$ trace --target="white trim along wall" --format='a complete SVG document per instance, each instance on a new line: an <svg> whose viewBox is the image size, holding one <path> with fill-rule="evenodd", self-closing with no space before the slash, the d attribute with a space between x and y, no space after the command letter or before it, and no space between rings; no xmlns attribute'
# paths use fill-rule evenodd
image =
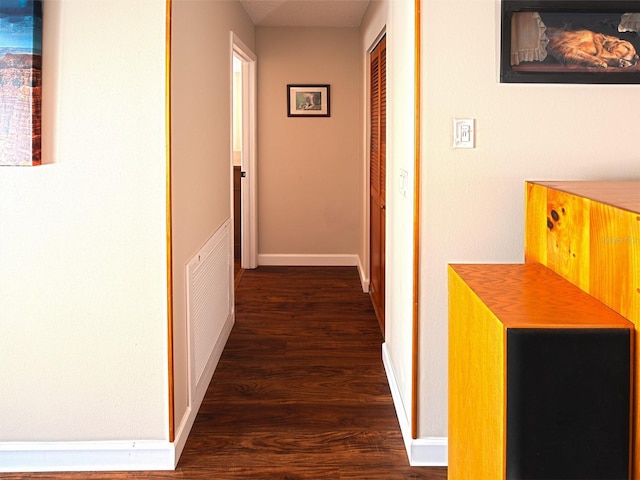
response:
<svg viewBox="0 0 640 480"><path fill-rule="evenodd" d="M0 472L96 471L130 471L153 470L174 470L179 455L176 455L175 444L167 441L150 441L124 441L68 442L6 442L0 444L0 456L2 460L0 467Z"/></svg>
<svg viewBox="0 0 640 480"><path fill-rule="evenodd" d="M433 437L413 439L411 435L411 429L406 411L404 407L387 347L387 343L383 343L382 348L382 358L389 383L396 412L400 425L402 434L410 465L413 466L447 466L448 462L448 441L447 437Z"/></svg>

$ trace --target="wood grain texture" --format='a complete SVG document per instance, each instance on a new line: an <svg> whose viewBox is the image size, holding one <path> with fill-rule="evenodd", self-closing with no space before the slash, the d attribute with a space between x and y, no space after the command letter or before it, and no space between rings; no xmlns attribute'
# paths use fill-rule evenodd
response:
<svg viewBox="0 0 640 480"><path fill-rule="evenodd" d="M630 320L638 326L640 319L640 181L621 182L527 182L527 189L536 193L527 196L527 212L525 229L526 245L525 258L527 262L538 262L547 266ZM548 224L546 245L536 240L540 225ZM543 214L540 204L546 196L547 211ZM553 210L558 220L553 220Z"/></svg>
<svg viewBox="0 0 640 480"><path fill-rule="evenodd" d="M524 239L525 257L525 263L536 263L547 264L547 234L548 226L546 221L542 221L547 218L547 188L531 182L526 182L525 187L525 235Z"/></svg>
<svg viewBox="0 0 640 480"><path fill-rule="evenodd" d="M640 181L562 181L558 182L527 182L527 189L537 194L527 196L527 214L525 230L525 238L536 238L536 233L545 222L552 206L547 201L547 213L542 213L539 207L542 198L549 195L553 198L566 197L583 198L583 204L588 211L589 222L580 228L574 225L572 235L588 239L588 244L580 243L580 261L573 262L579 266L581 278L588 276L588 293L632 322L637 329L640 325ZM577 271L565 267L573 260L568 258L564 261L557 258L555 263L547 260L549 244L525 240L526 249L525 256L526 261L537 261L562 274L568 271L567 278L575 280ZM633 478L640 478L640 405L636 398L633 403L634 433ZM636 385L640 385L640 352L636 349L634 355L634 376ZM559 237L564 246L564 254L568 256L572 243ZM581 261L585 256L586 247L588 262ZM562 250L557 250L554 255L562 254ZM574 243L573 252L578 251ZM581 221L587 222L584 216Z"/></svg>
<svg viewBox="0 0 640 480"><path fill-rule="evenodd" d="M591 212L590 273L590 293L595 297L633 322L636 326L640 324L640 215L605 204L592 201Z"/></svg>
<svg viewBox="0 0 640 480"><path fill-rule="evenodd" d="M589 213L589 200L557 190L549 189L547 193L547 215L544 221L547 226L547 260L546 265L578 287L585 291L589 291L589 234L590 230Z"/></svg>
<svg viewBox="0 0 640 480"><path fill-rule="evenodd" d="M595 299L548 268L540 264L472 264L450 266L507 328L633 328L632 324L622 316Z"/></svg>
<svg viewBox="0 0 640 480"><path fill-rule="evenodd" d="M640 324L640 218L638 214L593 201L591 209L591 219L592 223L591 238L590 293L596 298L629 319L638 328ZM632 417L635 421L635 441L632 447L632 462L633 478L640 478L640 438L638 433L640 414L640 405L637 399L632 404ZM633 373L635 385L640 385L640 369L638 365L640 353L636 350Z"/></svg>
<svg viewBox="0 0 640 480"><path fill-rule="evenodd" d="M602 203L610 205L614 207L627 210L636 213L640 213L640 180L632 180L628 181L564 181L542 182L534 182L540 185L548 188L557 190Z"/></svg>
<svg viewBox="0 0 640 480"><path fill-rule="evenodd" d="M236 290L236 322L209 387L176 471L168 472L91 472L48 474L3 474L2 479L188 479L192 480L275 479L287 480L360 479L400 480L413 479L443 480L447 478L447 468L410 467L381 359L382 336L368 295L363 293L357 271L354 267L261 267L255 270L246 270Z"/></svg>
<svg viewBox="0 0 640 480"><path fill-rule="evenodd" d="M499 480L506 478L507 404L507 333L526 328L547 331L573 329L578 332L606 329L619 329L628 333L633 342L634 328L632 323L542 264L481 264L449 266L449 480L484 478Z"/></svg>
<svg viewBox="0 0 640 480"><path fill-rule="evenodd" d="M454 268L450 267L449 272L449 473L449 480L490 479L504 479L506 446L505 441L505 352L504 327L466 284Z"/></svg>

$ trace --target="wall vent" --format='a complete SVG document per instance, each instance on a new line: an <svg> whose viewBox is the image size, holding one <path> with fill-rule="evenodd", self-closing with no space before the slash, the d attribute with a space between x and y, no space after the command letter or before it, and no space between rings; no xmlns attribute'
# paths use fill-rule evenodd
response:
<svg viewBox="0 0 640 480"><path fill-rule="evenodd" d="M192 396L201 389L201 380L214 351L224 327L232 313L232 291L233 277L231 247L230 221L228 221L219 228L187 265L187 321L189 332L191 390Z"/></svg>

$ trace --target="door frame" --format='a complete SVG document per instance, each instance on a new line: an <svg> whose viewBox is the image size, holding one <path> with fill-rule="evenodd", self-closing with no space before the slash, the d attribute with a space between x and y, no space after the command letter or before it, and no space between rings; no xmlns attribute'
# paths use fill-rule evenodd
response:
<svg viewBox="0 0 640 480"><path fill-rule="evenodd" d="M258 249L257 242L258 226L257 208L257 56L232 30L230 34L231 40L231 65L233 61L233 55L237 56L242 62L242 152L241 170L247 174L242 180L241 197L241 267L245 269L252 269L257 267ZM231 85L233 85L233 69L231 69ZM233 105L231 105L231 119L233 114ZM233 202L231 202L232 217L233 215ZM231 151L231 164L233 156L233 151ZM233 126L230 133L233 137Z"/></svg>

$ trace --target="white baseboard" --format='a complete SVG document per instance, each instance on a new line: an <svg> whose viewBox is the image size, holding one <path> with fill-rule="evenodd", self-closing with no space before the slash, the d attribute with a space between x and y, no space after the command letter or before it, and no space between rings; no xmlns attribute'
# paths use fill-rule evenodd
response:
<svg viewBox="0 0 640 480"><path fill-rule="evenodd" d="M391 359L385 342L382 346L382 357L399 423L410 465L413 466L448 466L448 441L447 437L431 437L414 439L411 434L411 430L408 417L404 407L395 375Z"/></svg>
<svg viewBox="0 0 640 480"><path fill-rule="evenodd" d="M268 266L358 266L358 256L354 254L334 255L326 255L322 254L318 255L298 254L258 254L258 264Z"/></svg>
<svg viewBox="0 0 640 480"><path fill-rule="evenodd" d="M179 424L175 436L175 468L181 455L192 427L195 421L196 417L221 356L235 322L235 313L232 313L226 320L222 330L205 368L202 375L201 387L190 394L191 403L185 412L182 419ZM193 388L191 384L189 388Z"/></svg>
<svg viewBox="0 0 640 480"><path fill-rule="evenodd" d="M230 315L226 322L202 376L204 386L195 396L179 424L174 442L145 440L64 442L0 442L0 472L49 472L72 471L125 471L174 470L185 445L206 391L206 387L210 382L234 323L234 316Z"/></svg>
<svg viewBox="0 0 640 480"><path fill-rule="evenodd" d="M364 293L368 293L369 291L370 283L369 278L366 274L364 267L362 264L360 256L358 256L357 259L357 266L360 279L362 287Z"/></svg>
<svg viewBox="0 0 640 480"><path fill-rule="evenodd" d="M359 256L357 255L327 255L283 254L260 254L258 257L258 264L268 266L357 266L358 272L364 294L369 292L369 281Z"/></svg>
<svg viewBox="0 0 640 480"><path fill-rule="evenodd" d="M174 444L167 441L130 441L70 442L0 442L0 472L42 472L65 471L124 471L157 470L174 470L176 462Z"/></svg>

